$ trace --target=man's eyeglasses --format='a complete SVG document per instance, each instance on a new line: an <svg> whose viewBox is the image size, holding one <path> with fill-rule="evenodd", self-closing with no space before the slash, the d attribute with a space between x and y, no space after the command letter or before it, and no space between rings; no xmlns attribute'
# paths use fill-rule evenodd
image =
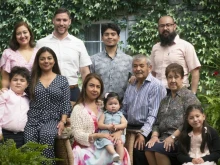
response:
<svg viewBox="0 0 220 165"><path fill-rule="evenodd" d="M169 28L175 24L168 23L166 24L161 24L157 26L160 28L164 28L165 27Z"/></svg>

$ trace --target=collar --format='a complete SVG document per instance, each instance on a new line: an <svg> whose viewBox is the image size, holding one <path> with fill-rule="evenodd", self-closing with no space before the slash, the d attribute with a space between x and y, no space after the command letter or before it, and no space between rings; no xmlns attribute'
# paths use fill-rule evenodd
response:
<svg viewBox="0 0 220 165"><path fill-rule="evenodd" d="M189 137L198 136L202 136L202 134L194 135L193 131L189 132L188 135Z"/></svg>
<svg viewBox="0 0 220 165"><path fill-rule="evenodd" d="M22 95L18 95L13 91L12 91L10 87L9 92L13 93L18 96L25 97L23 96L27 96L27 95L24 91Z"/></svg>
<svg viewBox="0 0 220 165"><path fill-rule="evenodd" d="M107 110L103 113L107 113L112 115L115 114L119 113L119 110L115 112L111 112Z"/></svg>
<svg viewBox="0 0 220 165"><path fill-rule="evenodd" d="M174 44L176 44L180 39L179 35L177 34L174 40Z"/></svg>
<svg viewBox="0 0 220 165"><path fill-rule="evenodd" d="M184 92L187 88L188 87L184 86L182 88L177 91L176 95L180 96L181 97L185 96ZM170 92L168 96L171 97L171 93Z"/></svg>
<svg viewBox="0 0 220 165"><path fill-rule="evenodd" d="M193 135L193 131L189 132L188 135L189 137L193 137L194 133Z"/></svg>
<svg viewBox="0 0 220 165"><path fill-rule="evenodd" d="M187 88L188 87L184 86L182 88L178 90L176 94L182 97L185 96L184 92Z"/></svg>
<svg viewBox="0 0 220 165"><path fill-rule="evenodd" d="M148 82L151 82L154 77L152 76L151 72L150 72L144 81L142 85ZM130 85L136 86L136 85L138 81L136 79L135 83L134 83Z"/></svg>
<svg viewBox="0 0 220 165"><path fill-rule="evenodd" d="M115 54L115 58L120 52L120 51L117 47ZM111 58L113 58L109 56L106 50L107 49L104 49L104 53L107 57Z"/></svg>
<svg viewBox="0 0 220 165"><path fill-rule="evenodd" d="M54 35L54 33L53 31L50 37L50 39L54 39L59 40L61 39L59 39ZM63 40L71 40L69 32L66 37L61 40Z"/></svg>

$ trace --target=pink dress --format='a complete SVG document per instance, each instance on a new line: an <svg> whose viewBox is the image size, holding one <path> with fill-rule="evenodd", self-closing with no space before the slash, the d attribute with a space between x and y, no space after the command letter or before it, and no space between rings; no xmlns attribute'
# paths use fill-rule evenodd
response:
<svg viewBox="0 0 220 165"><path fill-rule="evenodd" d="M15 66L19 66L27 68L30 72L31 71L36 54L36 53L38 49L36 48L35 47L32 55L28 63L27 61L26 61L24 57L20 54L18 50L14 51L13 50L9 48L10 49L5 49L2 55L0 62L0 67L5 71L9 73L10 73L12 68Z"/></svg>
<svg viewBox="0 0 220 165"><path fill-rule="evenodd" d="M193 132L191 132L188 134L191 138L191 145L190 145L191 147L189 152L189 156L192 158L198 158L202 157L206 155L209 155L210 153L208 148L206 144L204 151L204 152L203 154L200 150L200 148L202 141L201 133L200 135L194 135ZM216 163L214 161L210 162L209 161L199 164L195 164L198 165L216 165ZM195 165L191 162L187 162L189 163L185 163L182 165Z"/></svg>
<svg viewBox="0 0 220 165"><path fill-rule="evenodd" d="M74 165L110 165L114 162L112 162L112 158L105 148L101 149L96 149L96 148L93 143L90 147L83 146L81 145L75 141L73 144L73 151L74 161ZM86 107L85 109L88 111L88 115L92 118L93 123L95 128L95 132L99 131L98 130L98 118L91 110ZM128 153L126 149L124 147L125 152L124 157L122 163L122 165L130 165L130 158ZM98 116L100 116L100 111Z"/></svg>

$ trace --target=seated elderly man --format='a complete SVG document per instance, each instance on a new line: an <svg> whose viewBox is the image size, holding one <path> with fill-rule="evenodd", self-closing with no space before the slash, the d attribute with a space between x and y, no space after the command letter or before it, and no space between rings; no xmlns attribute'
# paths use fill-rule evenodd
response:
<svg viewBox="0 0 220 165"><path fill-rule="evenodd" d="M125 93L123 103L122 111L124 115L128 121L128 128L136 129L140 129L142 133L138 133L135 138L134 148L133 153L133 160L134 165L147 164L147 160L144 153L145 143L149 140L151 135L152 127L156 119L157 114L160 102L166 95L166 89L159 80L153 77L151 73L151 68L152 68L150 60L146 56L142 55L137 55L133 57L132 65L133 73L136 77L136 81L132 84L129 85Z"/></svg>

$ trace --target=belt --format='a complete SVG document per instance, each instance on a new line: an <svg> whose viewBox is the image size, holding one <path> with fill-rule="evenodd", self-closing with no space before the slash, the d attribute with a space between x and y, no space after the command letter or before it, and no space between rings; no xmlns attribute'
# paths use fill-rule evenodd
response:
<svg viewBox="0 0 220 165"><path fill-rule="evenodd" d="M24 133L22 131L20 132L16 132L10 131L3 129L2 130L3 135L4 133L8 133L19 134Z"/></svg>
<svg viewBox="0 0 220 165"><path fill-rule="evenodd" d="M70 89L74 89L74 88L78 87L78 84L74 85L70 85L69 87Z"/></svg>

